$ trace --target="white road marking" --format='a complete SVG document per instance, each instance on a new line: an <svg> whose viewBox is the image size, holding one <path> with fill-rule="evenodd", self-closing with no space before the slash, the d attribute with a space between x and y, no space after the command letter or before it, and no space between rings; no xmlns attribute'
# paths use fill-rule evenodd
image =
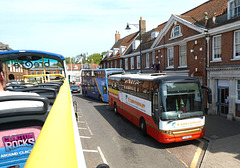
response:
<svg viewBox="0 0 240 168"><path fill-rule="evenodd" d="M80 138L89 139L92 137L84 136L80 136Z"/></svg>
<svg viewBox="0 0 240 168"><path fill-rule="evenodd" d="M96 150L87 150L83 149L83 152L89 152L98 153L100 151Z"/></svg>
<svg viewBox="0 0 240 168"><path fill-rule="evenodd" d="M85 122L87 127L89 131L90 135L94 135L93 134L86 120Z"/></svg>
<svg viewBox="0 0 240 168"><path fill-rule="evenodd" d="M106 159L103 154L100 147L99 146L97 147L101 157L103 161L103 163L108 164Z"/></svg>
<svg viewBox="0 0 240 168"><path fill-rule="evenodd" d="M88 128L77 127L79 128L77 129L85 130Z"/></svg>

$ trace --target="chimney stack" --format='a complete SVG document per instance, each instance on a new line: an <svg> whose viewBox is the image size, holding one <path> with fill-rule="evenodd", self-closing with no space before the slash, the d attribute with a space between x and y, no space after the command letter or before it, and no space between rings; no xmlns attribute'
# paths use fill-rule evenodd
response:
<svg viewBox="0 0 240 168"><path fill-rule="evenodd" d="M120 36L119 31L116 31L115 38L115 44L119 39L120 41Z"/></svg>
<svg viewBox="0 0 240 168"><path fill-rule="evenodd" d="M141 34L144 34L146 31L146 20L142 20L142 17L140 17L139 24L141 27Z"/></svg>

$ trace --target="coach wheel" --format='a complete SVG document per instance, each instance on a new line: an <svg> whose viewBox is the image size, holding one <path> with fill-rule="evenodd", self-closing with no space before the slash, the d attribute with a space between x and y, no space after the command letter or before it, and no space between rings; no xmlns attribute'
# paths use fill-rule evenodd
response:
<svg viewBox="0 0 240 168"><path fill-rule="evenodd" d="M145 136L147 135L147 130L145 121L142 117L140 120L140 129L144 137Z"/></svg>
<svg viewBox="0 0 240 168"><path fill-rule="evenodd" d="M118 113L117 109L117 105L118 104L114 103L114 113L117 114Z"/></svg>
<svg viewBox="0 0 240 168"><path fill-rule="evenodd" d="M87 97L88 95L86 90L84 95Z"/></svg>

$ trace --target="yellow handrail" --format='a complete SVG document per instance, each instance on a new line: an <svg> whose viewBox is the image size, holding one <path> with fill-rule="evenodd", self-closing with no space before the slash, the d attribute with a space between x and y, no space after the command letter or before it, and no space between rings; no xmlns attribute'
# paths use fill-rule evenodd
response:
<svg viewBox="0 0 240 168"><path fill-rule="evenodd" d="M42 78L42 84L45 77L46 79L47 76L54 76L58 77L65 78L65 76L61 74L39 74L37 75L23 75L24 81L25 83L29 82L27 80L27 78L35 78L40 77L44 77L44 78ZM56 81L58 81L57 79Z"/></svg>
<svg viewBox="0 0 240 168"><path fill-rule="evenodd" d="M77 163L77 154L75 146L75 141L73 124L72 111L72 104L71 95L67 79L65 79L64 83L61 87L59 93L43 127L30 155L25 165L25 168L51 168L55 167L60 168L77 168L79 163ZM85 167L85 165L82 166Z"/></svg>

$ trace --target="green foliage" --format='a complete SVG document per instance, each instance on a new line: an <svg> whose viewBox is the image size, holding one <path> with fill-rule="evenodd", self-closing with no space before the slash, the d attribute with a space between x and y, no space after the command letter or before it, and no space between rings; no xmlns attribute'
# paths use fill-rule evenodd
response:
<svg viewBox="0 0 240 168"><path fill-rule="evenodd" d="M96 53L91 55L88 57L89 64L90 62L91 64L93 59L94 60L94 64L99 64L100 63L102 59L102 55L98 53Z"/></svg>
<svg viewBox="0 0 240 168"><path fill-rule="evenodd" d="M80 54L75 57L67 57L65 58L66 64L72 64L70 63L74 64L83 63L83 64L88 63L92 63L92 60L94 60L94 64L100 64L100 63L102 59L104 54L105 56L106 52L102 52L101 54L97 53L95 53L87 57L87 55L85 54ZM80 63L79 60L82 60Z"/></svg>

